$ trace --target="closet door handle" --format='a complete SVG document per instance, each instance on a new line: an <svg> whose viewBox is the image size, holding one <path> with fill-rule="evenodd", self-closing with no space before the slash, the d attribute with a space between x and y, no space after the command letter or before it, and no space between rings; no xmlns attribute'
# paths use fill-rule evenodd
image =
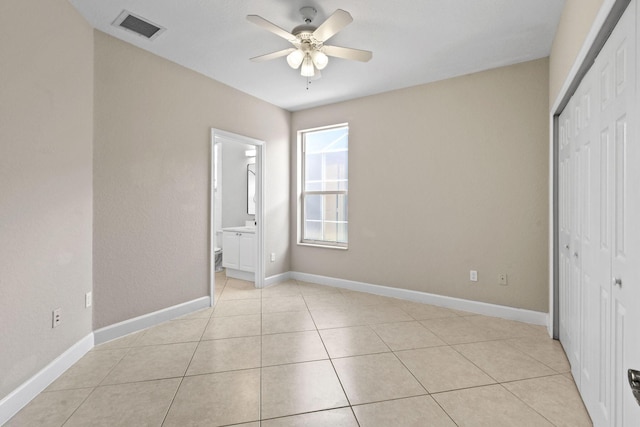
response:
<svg viewBox="0 0 640 427"><path fill-rule="evenodd" d="M567 243L565 246L565 249L569 250L570 248L570 247Z"/></svg>
<svg viewBox="0 0 640 427"><path fill-rule="evenodd" d="M578 252L574 252L574 257L577 259L579 257Z"/></svg>
<svg viewBox="0 0 640 427"><path fill-rule="evenodd" d="M622 287L622 279L620 278L616 278L614 277L613 281L615 286L616 285L619 286L621 289Z"/></svg>

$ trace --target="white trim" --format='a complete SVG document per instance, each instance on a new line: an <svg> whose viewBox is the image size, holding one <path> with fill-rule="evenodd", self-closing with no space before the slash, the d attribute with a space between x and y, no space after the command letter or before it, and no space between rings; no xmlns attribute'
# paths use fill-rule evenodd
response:
<svg viewBox="0 0 640 427"><path fill-rule="evenodd" d="M303 246L321 248L333 249L342 250L349 250L348 246L338 246L330 244L310 243L306 241L302 241L297 243L298 246Z"/></svg>
<svg viewBox="0 0 640 427"><path fill-rule="evenodd" d="M282 282L292 279L291 274L291 272L287 272L283 273L272 276L265 278L264 287L266 287Z"/></svg>
<svg viewBox="0 0 640 427"><path fill-rule="evenodd" d="M256 212L255 216L256 222L256 267L253 277L245 280L253 280L257 289L263 287L265 275L265 229L264 225L265 217L265 175L265 161L266 157L265 146L265 141L260 140L214 128L211 128L210 179L210 222L209 239L210 243L209 258L210 294L211 306L214 306L215 286L215 250L216 242L216 237L214 217L215 213L214 165L214 145L218 142L242 143L255 146L256 150Z"/></svg>
<svg viewBox="0 0 640 427"><path fill-rule="evenodd" d="M550 114L549 129L550 134L549 155L549 209L548 216L549 214L549 256L548 254L549 272L549 321L547 327L548 335L553 337L554 321L555 312L554 309L555 299L554 295L555 267L555 224L555 205L554 201L555 197L555 185L556 185L554 173L555 169L555 155L554 114Z"/></svg>
<svg viewBox="0 0 640 427"><path fill-rule="evenodd" d="M554 260L555 254L553 229L555 224L554 212L555 206L553 202L555 193L554 172L554 131L553 127L554 115L559 113L558 109L580 69L606 20L617 0L604 0L602 5L596 16L579 52L562 86L553 103L549 113L549 127L550 131L549 148L549 217L549 310L548 332L552 336L555 315L554 308Z"/></svg>
<svg viewBox="0 0 640 427"><path fill-rule="evenodd" d="M0 425L3 425L62 374L88 352L94 345L94 334L90 333L73 345L36 374L13 391L0 401Z"/></svg>
<svg viewBox="0 0 640 427"><path fill-rule="evenodd" d="M112 340L156 325L161 323L196 311L205 308L210 307L210 297L206 296L166 308L134 318L130 319L99 329L94 332L95 340L96 345L104 343Z"/></svg>
<svg viewBox="0 0 640 427"><path fill-rule="evenodd" d="M233 269L226 267L225 269L225 273L227 278L232 278L246 281L253 282L255 278L255 273L253 272ZM257 284L256 287L258 287Z"/></svg>
<svg viewBox="0 0 640 427"><path fill-rule="evenodd" d="M551 116L558 112L558 108L564 96L568 91L570 86L578 72L596 38L613 7L616 1L617 0L604 0L602 5L598 13L595 18L590 30L586 37L580 50L555 100L551 109Z"/></svg>
<svg viewBox="0 0 640 427"><path fill-rule="evenodd" d="M371 284L366 283L311 274L296 272L290 272L290 278L311 283L330 286L357 291L422 303L496 317L524 322L537 325L548 326L548 313L534 311L487 303L451 297L404 289Z"/></svg>

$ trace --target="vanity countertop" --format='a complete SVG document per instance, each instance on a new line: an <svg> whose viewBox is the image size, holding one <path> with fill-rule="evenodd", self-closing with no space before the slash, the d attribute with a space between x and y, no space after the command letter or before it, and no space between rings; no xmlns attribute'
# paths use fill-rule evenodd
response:
<svg viewBox="0 0 640 427"><path fill-rule="evenodd" d="M256 227L254 226L238 226L236 227L227 227L222 229L223 232L231 232L250 233L255 233Z"/></svg>

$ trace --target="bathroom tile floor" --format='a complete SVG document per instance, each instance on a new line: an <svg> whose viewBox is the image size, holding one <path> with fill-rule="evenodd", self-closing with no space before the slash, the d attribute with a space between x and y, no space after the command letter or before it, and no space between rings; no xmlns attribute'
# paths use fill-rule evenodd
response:
<svg viewBox="0 0 640 427"><path fill-rule="evenodd" d="M543 327L330 287L291 281L260 290L245 282L216 275L216 306L95 347L12 419L7 426L222 426L271 427L294 426L509 426L592 426L569 371L569 364L559 343L550 339Z"/></svg>

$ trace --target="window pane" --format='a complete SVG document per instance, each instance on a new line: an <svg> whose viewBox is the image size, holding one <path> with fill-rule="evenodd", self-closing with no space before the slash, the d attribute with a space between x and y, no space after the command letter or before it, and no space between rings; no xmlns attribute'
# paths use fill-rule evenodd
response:
<svg viewBox="0 0 640 427"><path fill-rule="evenodd" d="M323 199L321 195L309 195L304 197L304 202L305 220L311 220L322 221L323 217L323 204Z"/></svg>
<svg viewBox="0 0 640 427"><path fill-rule="evenodd" d="M348 241L347 236L348 238L348 225L345 221L344 223L340 223L338 224L337 235L337 242L340 243L347 243Z"/></svg>
<svg viewBox="0 0 640 427"><path fill-rule="evenodd" d="M348 153L347 151L338 151L336 152L330 152L325 155L325 186L324 190L329 191L346 190L348 181L347 161Z"/></svg>
<svg viewBox="0 0 640 427"><path fill-rule="evenodd" d="M305 133L305 149L306 153L315 153L324 152L329 150L342 149L346 149L348 142L348 127L340 127L338 128L327 129L323 130L310 132Z"/></svg>
<svg viewBox="0 0 640 427"><path fill-rule="evenodd" d="M305 157L305 182L306 184L305 191L312 191L321 190L321 183L323 178L322 174L323 164L323 153L317 154L307 154ZM313 186L313 189L309 188L309 186Z"/></svg>
<svg viewBox="0 0 640 427"><path fill-rule="evenodd" d="M304 240L313 240L346 243L348 234L347 229L347 195L339 194L323 194L321 195L306 195L304 198L304 206L305 216L304 223L305 227L304 232Z"/></svg>
<svg viewBox="0 0 640 427"><path fill-rule="evenodd" d="M305 238L309 240L314 240L319 241L323 240L322 237L322 222L318 221L305 221L304 235L306 236Z"/></svg>

